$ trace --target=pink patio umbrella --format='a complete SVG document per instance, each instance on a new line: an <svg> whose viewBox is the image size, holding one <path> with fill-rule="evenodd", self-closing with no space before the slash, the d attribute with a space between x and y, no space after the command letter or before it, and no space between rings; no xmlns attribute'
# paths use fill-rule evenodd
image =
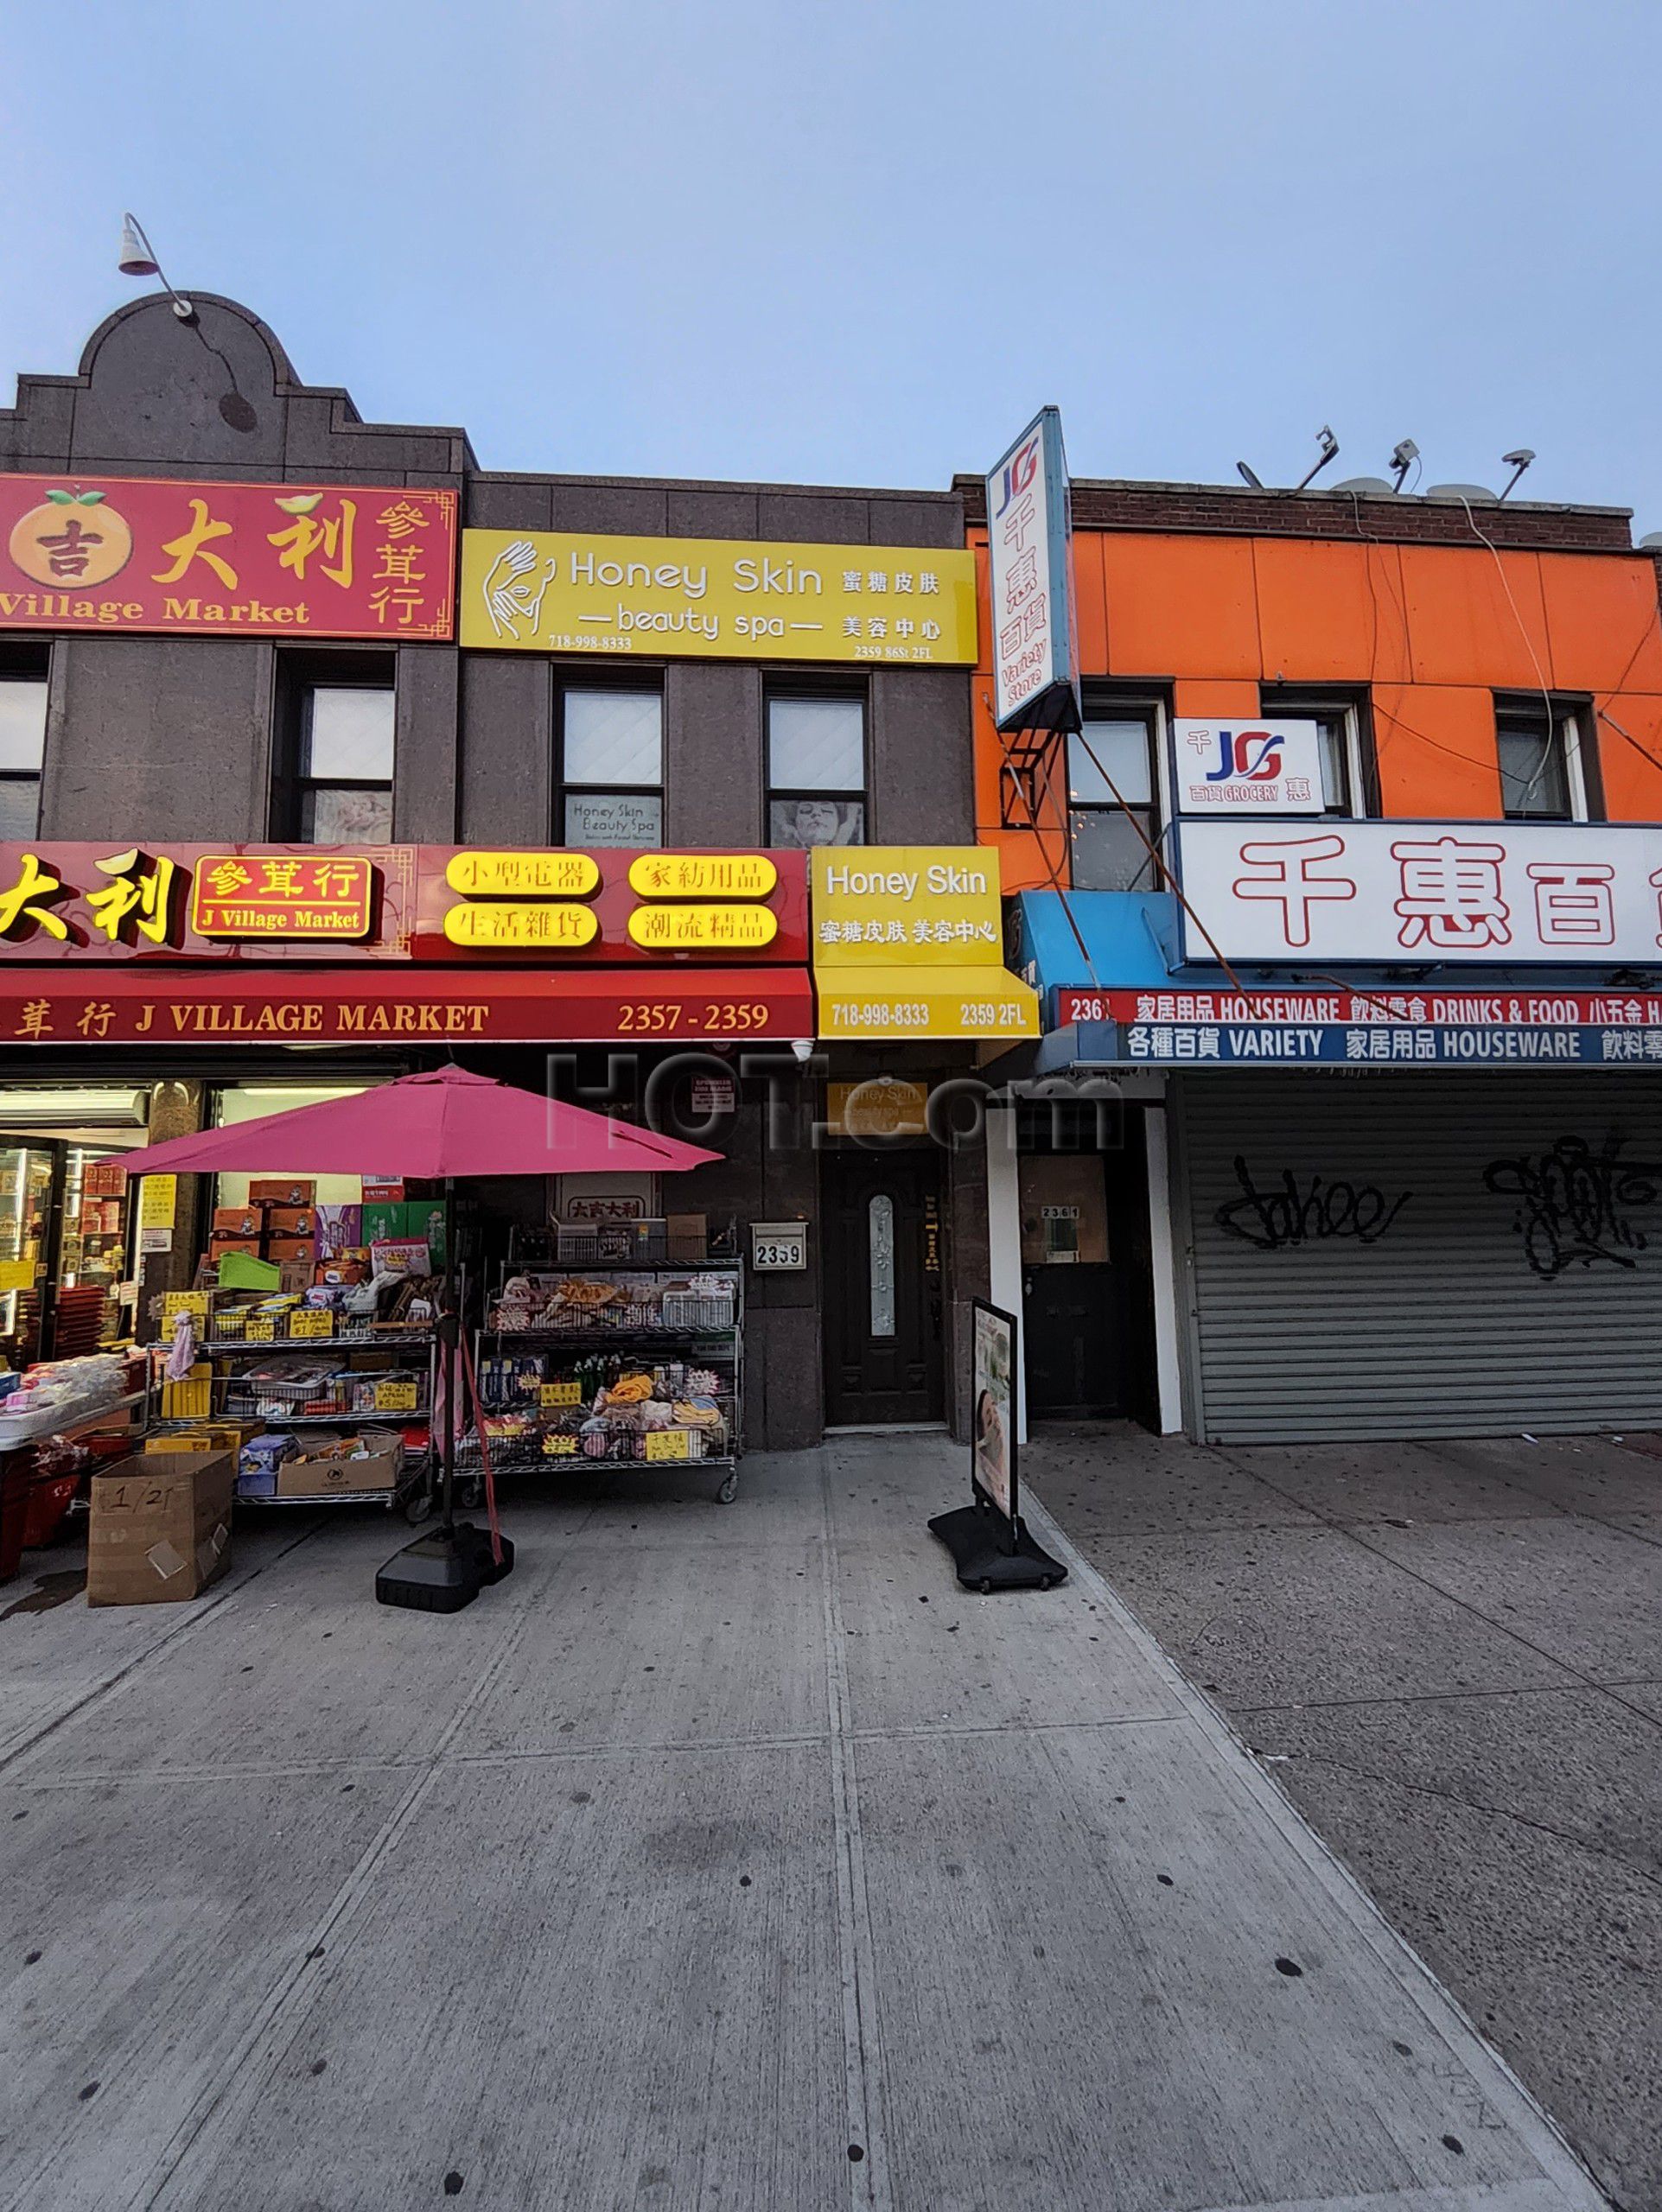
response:
<svg viewBox="0 0 1662 2212"><path fill-rule="evenodd" d="M160 1143L122 1156L118 1163L130 1173L239 1171L386 1176L423 1179L614 1171L679 1172L718 1160L720 1154L450 1066L398 1078L360 1093ZM445 1369L445 1416L441 1425L444 1515L440 1530L408 1546L377 1575L377 1596L384 1602L432 1611L455 1611L512 1567L513 1549L492 1522L489 1538L454 1521L455 1362L459 1331L446 1275L445 1308L438 1325Z"/></svg>
<svg viewBox="0 0 1662 2212"><path fill-rule="evenodd" d="M679 1172L716 1160L720 1154L451 1066L401 1077L359 1093L169 1141L124 1155L118 1163L131 1175L179 1172L266 1172L430 1179L614 1171Z"/></svg>

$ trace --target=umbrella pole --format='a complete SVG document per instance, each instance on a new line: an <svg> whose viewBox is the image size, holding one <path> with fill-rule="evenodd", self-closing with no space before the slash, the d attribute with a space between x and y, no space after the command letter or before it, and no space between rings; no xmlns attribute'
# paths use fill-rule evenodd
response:
<svg viewBox="0 0 1662 2212"><path fill-rule="evenodd" d="M457 1408L455 1402L458 1363L456 1356L460 1324L455 1301L454 1251L454 1178L445 1178L445 1256L441 1288L439 1327L441 1363L443 1375L444 1414L440 1441L443 1505L443 1533L447 1536L454 1535L455 1445Z"/></svg>

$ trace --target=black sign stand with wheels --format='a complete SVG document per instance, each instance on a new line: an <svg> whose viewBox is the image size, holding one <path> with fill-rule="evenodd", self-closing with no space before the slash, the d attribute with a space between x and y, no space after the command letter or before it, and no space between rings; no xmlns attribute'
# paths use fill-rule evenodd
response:
<svg viewBox="0 0 1662 2212"><path fill-rule="evenodd" d="M971 1503L930 1520L929 1528L952 1552L959 1584L986 1595L998 1590L1052 1588L1066 1580L1067 1567L1043 1550L1028 1534L1019 1515L1016 1430L1019 1402L1019 1335L1016 1318L977 1299L974 1302L975 1335L971 1419Z"/></svg>

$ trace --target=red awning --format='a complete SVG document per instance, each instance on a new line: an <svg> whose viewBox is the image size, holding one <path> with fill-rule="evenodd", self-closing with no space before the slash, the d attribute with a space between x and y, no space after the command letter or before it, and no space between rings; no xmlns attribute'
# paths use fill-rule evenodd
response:
<svg viewBox="0 0 1662 2212"><path fill-rule="evenodd" d="M812 986L807 970L788 968L472 971L239 970L77 969L61 967L0 969L0 1042L138 1044L182 1047L244 1043L637 1042L657 1045L812 1038L815 1031Z"/></svg>

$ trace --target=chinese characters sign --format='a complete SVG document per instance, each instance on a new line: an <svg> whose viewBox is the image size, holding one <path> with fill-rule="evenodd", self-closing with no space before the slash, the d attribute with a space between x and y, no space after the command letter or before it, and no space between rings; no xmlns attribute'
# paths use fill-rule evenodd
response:
<svg viewBox="0 0 1662 2212"><path fill-rule="evenodd" d="M416 639L449 639L453 630L457 497L449 491L347 486L10 475L0 476L0 627L61 630L125 630Z"/></svg>
<svg viewBox="0 0 1662 2212"><path fill-rule="evenodd" d="M993 848L820 847L812 854L814 954L816 966L933 965L1003 967L999 853Z"/></svg>
<svg viewBox="0 0 1662 2212"><path fill-rule="evenodd" d="M962 550L779 543L469 530L463 531L461 641L466 646L528 651L920 665L973 664L977 652L973 556Z"/></svg>
<svg viewBox="0 0 1662 2212"><path fill-rule="evenodd" d="M1223 725L1182 721L1175 724L1174 785L1180 813L1322 813L1324 804L1318 724L1307 720Z"/></svg>
<svg viewBox="0 0 1662 2212"><path fill-rule="evenodd" d="M375 877L369 860L355 856L256 856L234 854L209 854L195 864L191 925L201 937L242 940L272 936L351 941L368 937L372 925Z"/></svg>
<svg viewBox="0 0 1662 2212"><path fill-rule="evenodd" d="M0 846L0 968L15 963L312 961L421 963L593 959L635 965L667 960L804 962L807 953L806 854L523 850L385 845L353 851L326 847L173 845L151 849L45 841Z"/></svg>
<svg viewBox="0 0 1662 2212"><path fill-rule="evenodd" d="M1056 1027L1089 1026L1091 1062L1276 1065L1296 1064L1480 1065L1506 1064L1662 1066L1662 995L1615 991L1589 993L1508 988L1256 991L1098 989L1063 985L1056 990Z"/></svg>
<svg viewBox="0 0 1662 2212"><path fill-rule="evenodd" d="M1047 407L986 478L996 722L1000 730L1077 728L1080 721L1075 671L1067 483L1058 411Z"/></svg>
<svg viewBox="0 0 1662 2212"><path fill-rule="evenodd" d="M1003 966L999 854L989 848L818 848L812 854L814 962L819 986L820 1032L830 1037L933 1038L1019 1037L1039 1033L1037 994Z"/></svg>
<svg viewBox="0 0 1662 2212"><path fill-rule="evenodd" d="M1218 822L1187 822L1181 831L1181 870L1187 893L1225 958L1242 961L1615 963L1657 964L1662 941L1662 833L1640 827L1492 823L1345 822L1295 830ZM1184 957L1208 962L1217 957L1186 915Z"/></svg>

